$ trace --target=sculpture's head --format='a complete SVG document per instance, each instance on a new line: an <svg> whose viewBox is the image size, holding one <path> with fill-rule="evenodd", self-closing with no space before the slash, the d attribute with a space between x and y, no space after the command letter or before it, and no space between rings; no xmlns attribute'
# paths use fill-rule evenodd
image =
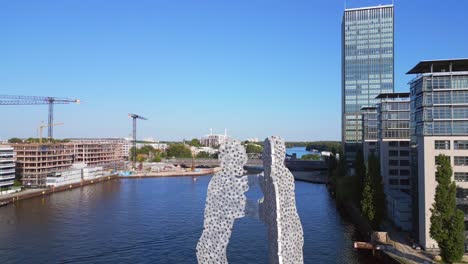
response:
<svg viewBox="0 0 468 264"><path fill-rule="evenodd" d="M228 166L235 167L240 173L239 177L243 172L243 167L247 162L247 155L245 149L242 145L240 141L233 139L228 139L225 144L221 145L219 151L220 151L219 155L219 159L222 167L226 167Z"/></svg>
<svg viewBox="0 0 468 264"><path fill-rule="evenodd" d="M285 160L286 151L284 141L281 137L276 136L272 136L264 140L264 149L262 157L263 161L271 164L273 158L278 160L282 162Z"/></svg>

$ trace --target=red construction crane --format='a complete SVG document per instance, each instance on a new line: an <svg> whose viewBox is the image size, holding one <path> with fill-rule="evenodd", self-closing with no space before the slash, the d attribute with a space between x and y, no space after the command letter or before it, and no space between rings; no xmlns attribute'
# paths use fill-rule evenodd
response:
<svg viewBox="0 0 468 264"><path fill-rule="evenodd" d="M53 123L53 112L54 104L63 104L76 103L80 103L80 100L76 99L64 98L51 97L29 96L4 95L3 95L0 95L0 105L38 105L47 104L49 105L48 128L48 137L49 139L53 138Z"/></svg>

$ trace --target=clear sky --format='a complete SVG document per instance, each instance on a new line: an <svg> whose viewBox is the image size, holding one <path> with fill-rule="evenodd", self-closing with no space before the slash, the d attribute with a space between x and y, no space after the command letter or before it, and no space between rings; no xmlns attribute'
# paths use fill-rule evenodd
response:
<svg viewBox="0 0 468 264"><path fill-rule="evenodd" d="M344 0L106 0L30 0L0 0L0 94L52 96L79 98L84 102L79 105L57 105L54 121L66 123L54 129L55 137L123 137L131 134L131 123L126 114L133 112L149 117L148 121L139 122L139 138L152 137L162 140L178 140L201 136L209 132L209 127L221 134L226 127L230 135L242 139L253 137L263 138L270 135L279 135L289 140L340 140L341 84L341 21L344 8ZM410 78L405 73L420 60L468 57L468 0L401 0L395 2L395 91L407 91ZM36 136L37 127L41 121L47 121L47 105L39 106L0 106L0 138ZM356 7L392 3L387 0L348 0L347 7Z"/></svg>

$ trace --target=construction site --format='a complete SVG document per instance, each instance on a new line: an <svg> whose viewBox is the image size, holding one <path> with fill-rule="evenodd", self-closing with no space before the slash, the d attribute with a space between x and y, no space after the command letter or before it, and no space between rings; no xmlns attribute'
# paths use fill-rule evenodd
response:
<svg viewBox="0 0 468 264"><path fill-rule="evenodd" d="M14 167L9 170L13 171L24 187L33 188L42 188L62 183L79 181L85 178L92 178L96 175L101 175L113 173L124 168L129 154L130 142L122 138L110 139L85 139L55 140L53 136L54 127L65 123L54 123L54 104L60 104L81 103L78 99L32 96L0 95L0 105L48 105L48 122L40 124L37 129L37 139L10 143L3 148L12 148L12 152L16 159ZM146 119L134 114L133 126L134 138L136 137L136 119ZM13 185L11 177L4 181L5 188ZM43 128L47 128L47 138L42 139Z"/></svg>

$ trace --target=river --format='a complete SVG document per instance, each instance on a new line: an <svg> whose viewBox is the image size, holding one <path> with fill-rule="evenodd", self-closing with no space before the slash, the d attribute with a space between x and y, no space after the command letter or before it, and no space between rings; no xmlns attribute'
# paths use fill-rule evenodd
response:
<svg viewBox="0 0 468 264"><path fill-rule="evenodd" d="M50 196L20 201L15 204L0 208L0 263L183 263L196 263L196 253L195 248L202 231L205 198L210 176L184 177L114 180L54 194ZM305 263L376 263L369 257L352 249L352 243L355 238L356 231L346 218L339 213L334 202L329 196L325 186L301 182L296 182L296 194L297 206L303 227L305 240L304 247L304 255ZM266 227L257 219L240 219L235 222L234 229L228 249L228 258L231 263L268 263L267 255ZM260 197L260 189L252 188L246 195L251 198Z"/></svg>

